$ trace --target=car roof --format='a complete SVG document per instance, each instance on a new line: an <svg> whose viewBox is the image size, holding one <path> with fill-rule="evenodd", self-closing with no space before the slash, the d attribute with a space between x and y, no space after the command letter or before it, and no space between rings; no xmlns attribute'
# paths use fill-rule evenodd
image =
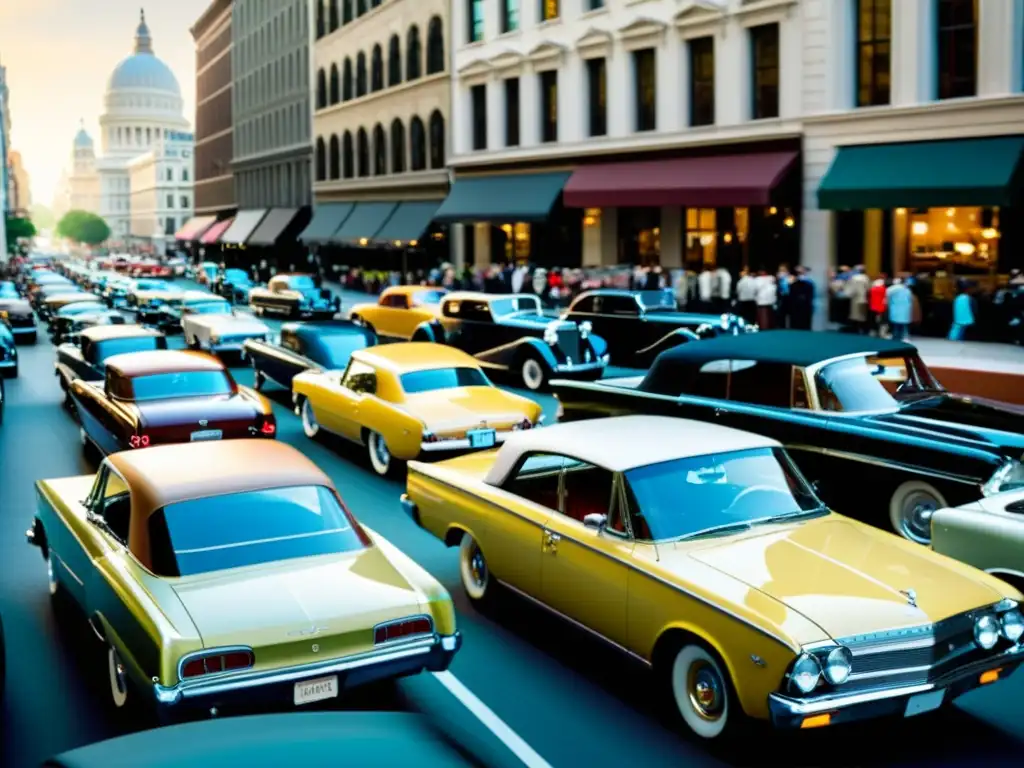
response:
<svg viewBox="0 0 1024 768"><path fill-rule="evenodd" d="M366 338L376 338L375 334L364 326L355 323L349 320L329 320L325 321L286 323L282 325L282 331L288 331L307 339L317 338L325 336L360 335Z"/></svg>
<svg viewBox="0 0 1024 768"><path fill-rule="evenodd" d="M46 296L43 303L59 303L63 301L84 301L88 300L93 301L102 302L102 299L94 294L81 291L71 291L64 293L60 293Z"/></svg>
<svg viewBox="0 0 1024 768"><path fill-rule="evenodd" d="M386 369L398 374L420 370L429 370L457 366L479 368L479 362L470 355L453 347L429 342L400 342L391 344L385 344L358 350L352 353L352 358Z"/></svg>
<svg viewBox="0 0 1024 768"><path fill-rule="evenodd" d="M392 295L412 295L421 292L446 292L446 289L437 286L419 285L400 285L386 288L381 294L381 296Z"/></svg>
<svg viewBox="0 0 1024 768"><path fill-rule="evenodd" d="M131 378L168 373L204 372L211 371L225 371L225 367L219 359L205 352L182 350L168 350L164 349L133 352L115 355L106 360L106 367L122 377Z"/></svg>
<svg viewBox="0 0 1024 768"><path fill-rule="evenodd" d="M454 300L461 301L472 300L485 302L489 304L496 300L518 298L531 298L539 300L536 294L528 293L488 294L489 293L466 291L454 291L446 294L443 298L444 302Z"/></svg>
<svg viewBox="0 0 1024 768"><path fill-rule="evenodd" d="M93 342L100 342L108 339L123 338L154 337L160 337L165 335L154 329L132 324L101 326L86 329L79 336Z"/></svg>
<svg viewBox="0 0 1024 768"><path fill-rule="evenodd" d="M226 302L227 300L220 296L206 291L188 290L178 296L187 302L208 301Z"/></svg>
<svg viewBox="0 0 1024 768"><path fill-rule="evenodd" d="M780 443L769 438L735 429L705 422L662 416L632 415L626 416L561 423L542 428L511 433L498 451L497 458L486 478L487 483L501 484L523 456L534 453L564 455L616 472L620 472L673 460L759 448L780 448Z"/></svg>

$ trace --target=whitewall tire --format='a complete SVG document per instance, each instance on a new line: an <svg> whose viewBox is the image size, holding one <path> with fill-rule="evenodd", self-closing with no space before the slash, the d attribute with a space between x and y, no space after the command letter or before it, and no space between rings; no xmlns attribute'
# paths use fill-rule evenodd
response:
<svg viewBox="0 0 1024 768"><path fill-rule="evenodd" d="M708 740L716 739L727 729L734 704L730 701L731 689L726 674L720 662L702 646L695 644L688 644L681 647L675 656L669 669L671 694L682 720L695 735Z"/></svg>
<svg viewBox="0 0 1024 768"><path fill-rule="evenodd" d="M543 386L546 379L546 374L542 364L534 355L529 355L523 360L520 372L523 384L529 391L539 391Z"/></svg>
<svg viewBox="0 0 1024 768"><path fill-rule="evenodd" d="M56 597L60 594L61 586L57 570L58 566L55 555L52 550L48 552L46 560L47 570L48 591L51 597Z"/></svg>
<svg viewBox="0 0 1024 768"><path fill-rule="evenodd" d="M108 672L112 702L115 708L123 708L128 701L128 679L124 664L115 649L111 646L108 650Z"/></svg>
<svg viewBox="0 0 1024 768"><path fill-rule="evenodd" d="M902 483L895 491L890 500L890 521L893 531L903 537L918 544L927 545L931 543L931 519L934 512L947 506L946 501L940 492L930 484L922 481L913 480Z"/></svg>
<svg viewBox="0 0 1024 768"><path fill-rule="evenodd" d="M301 409L301 419L304 433L308 438L312 439L316 438L320 431L320 426L318 423L310 400L308 398L303 401Z"/></svg>
<svg viewBox="0 0 1024 768"><path fill-rule="evenodd" d="M483 603L488 597L491 584L491 575L483 553L473 536L467 532L463 534L460 544L459 560L460 564L460 575L465 592L472 602L479 604Z"/></svg>
<svg viewBox="0 0 1024 768"><path fill-rule="evenodd" d="M378 432L370 432L367 441L368 454L371 465L375 472L381 476L385 476L389 474L392 468L394 461L387 446L385 439Z"/></svg>

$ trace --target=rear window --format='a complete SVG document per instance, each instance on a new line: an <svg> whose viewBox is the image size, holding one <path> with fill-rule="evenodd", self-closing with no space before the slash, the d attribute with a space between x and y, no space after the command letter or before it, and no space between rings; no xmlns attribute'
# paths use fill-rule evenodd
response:
<svg viewBox="0 0 1024 768"><path fill-rule="evenodd" d="M446 294L448 292L441 290L416 291L412 296L413 304L419 306L438 305Z"/></svg>
<svg viewBox="0 0 1024 768"><path fill-rule="evenodd" d="M149 521L154 571L163 576L185 576L305 557L358 551L365 548L365 541L347 512L330 489L320 486L294 486L282 488L202 498L169 505L152 516Z"/></svg>
<svg viewBox="0 0 1024 768"><path fill-rule="evenodd" d="M232 308L230 304L226 302L208 302L188 305L189 310L195 314L231 314Z"/></svg>
<svg viewBox="0 0 1024 768"><path fill-rule="evenodd" d="M235 387L225 371L190 371L184 372L166 373L132 378L132 394L135 401L140 401L207 396L230 395L235 392Z"/></svg>
<svg viewBox="0 0 1024 768"><path fill-rule="evenodd" d="M292 277L288 278L288 285L291 289L299 291L306 291L315 290L317 287L313 277L302 276L300 277Z"/></svg>
<svg viewBox="0 0 1024 768"><path fill-rule="evenodd" d="M361 333L330 335L321 337L319 341L321 349L317 351L317 357L321 356L325 359L315 361L329 368L339 370L346 368L349 362L352 352L371 346L373 339L369 340Z"/></svg>
<svg viewBox="0 0 1024 768"><path fill-rule="evenodd" d="M451 368L419 371L402 375L400 380L403 390L408 394L414 394L431 391L461 387L490 386L490 382L481 370L467 367Z"/></svg>
<svg viewBox="0 0 1024 768"><path fill-rule="evenodd" d="M161 336L144 336L140 337L134 337L110 339L98 342L97 347L96 360L100 361L115 355L134 352L155 350L167 348L166 338Z"/></svg>

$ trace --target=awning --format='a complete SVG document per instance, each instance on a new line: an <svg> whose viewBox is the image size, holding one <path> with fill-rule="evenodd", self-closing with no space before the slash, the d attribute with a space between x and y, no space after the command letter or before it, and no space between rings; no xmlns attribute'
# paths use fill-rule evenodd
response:
<svg viewBox="0 0 1024 768"><path fill-rule="evenodd" d="M365 239L373 239L392 215L398 206L397 202L362 202L356 204L352 212L342 226L331 238L331 242L353 242Z"/></svg>
<svg viewBox="0 0 1024 768"><path fill-rule="evenodd" d="M259 209L255 210L243 210L236 215L233 223L219 240L222 244L239 245L245 244L267 214L268 209Z"/></svg>
<svg viewBox="0 0 1024 768"><path fill-rule="evenodd" d="M321 204L316 207L311 221L299 236L299 240L306 242L322 243L329 242L351 213L356 203L345 202Z"/></svg>
<svg viewBox="0 0 1024 768"><path fill-rule="evenodd" d="M218 243L220 239L235 221L234 217L230 217L216 223L205 232L200 238L200 242L205 245L210 245Z"/></svg>
<svg viewBox="0 0 1024 768"><path fill-rule="evenodd" d="M1024 170L1021 160L1024 149L1024 136L993 137L841 147L818 188L819 208L852 210L962 206L1010 206L1024 197Z"/></svg>
<svg viewBox="0 0 1024 768"><path fill-rule="evenodd" d="M400 203L397 208L380 231L376 233L373 240L383 242L407 242L420 240L430 225L442 201L412 201Z"/></svg>
<svg viewBox="0 0 1024 768"><path fill-rule="evenodd" d="M570 176L571 172L547 172L547 173L513 174L456 179L449 194L434 216L435 223L476 222L519 222L542 221L546 219Z"/></svg>
<svg viewBox="0 0 1024 768"><path fill-rule="evenodd" d="M216 216L197 216L190 219L175 233L174 238L181 241L191 241L196 240L212 225L216 222Z"/></svg>
<svg viewBox="0 0 1024 768"><path fill-rule="evenodd" d="M248 239L247 245L254 246L274 246L301 212L299 208L274 208L270 211Z"/></svg>
<svg viewBox="0 0 1024 768"><path fill-rule="evenodd" d="M799 153L788 151L694 157L587 166L579 168L565 186L564 201L566 206L578 208L601 207L645 207L674 206L707 208L724 207L765 206L772 203L772 192L796 162Z"/></svg>

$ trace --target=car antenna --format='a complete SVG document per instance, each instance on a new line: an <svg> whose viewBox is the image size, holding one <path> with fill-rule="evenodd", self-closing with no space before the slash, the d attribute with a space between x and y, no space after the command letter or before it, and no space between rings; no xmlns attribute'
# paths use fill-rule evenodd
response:
<svg viewBox="0 0 1024 768"><path fill-rule="evenodd" d="M658 548L657 542L652 540L652 544L654 549L656 562L660 562L660 554Z"/></svg>

